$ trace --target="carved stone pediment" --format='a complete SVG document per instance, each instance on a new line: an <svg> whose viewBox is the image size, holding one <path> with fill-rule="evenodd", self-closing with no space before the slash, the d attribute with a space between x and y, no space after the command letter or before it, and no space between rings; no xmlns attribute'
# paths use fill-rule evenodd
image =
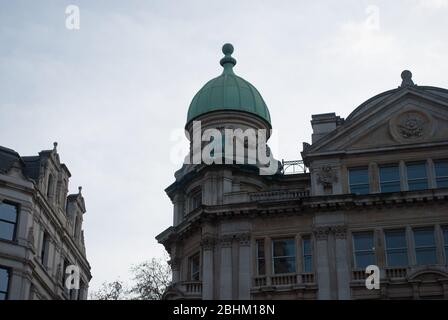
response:
<svg viewBox="0 0 448 320"><path fill-rule="evenodd" d="M428 89L412 88L405 87L399 91L392 93L386 98L371 106L364 107L363 111L357 113L356 117L350 118L341 125L307 149L307 155L323 152L344 151L375 148L417 143L448 140L448 126L448 99L444 97L435 99L434 93Z"/></svg>

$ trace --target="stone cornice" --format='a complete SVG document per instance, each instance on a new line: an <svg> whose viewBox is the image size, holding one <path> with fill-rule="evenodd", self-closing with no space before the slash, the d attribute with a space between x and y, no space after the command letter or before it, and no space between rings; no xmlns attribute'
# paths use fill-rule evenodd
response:
<svg viewBox="0 0 448 320"><path fill-rule="evenodd" d="M383 194L355 195L351 194L320 196L296 199L268 202L257 202L239 203L215 206L211 206L203 205L201 209L186 216L184 221L175 227L171 227L160 234L157 238L159 242L164 244L173 240L181 238L200 227L204 220L211 221L241 217L267 217L296 216L312 214L316 212L320 212L340 210L369 210L377 208L391 207L407 207L443 203L448 203L448 188L432 189L424 191L411 191Z"/></svg>

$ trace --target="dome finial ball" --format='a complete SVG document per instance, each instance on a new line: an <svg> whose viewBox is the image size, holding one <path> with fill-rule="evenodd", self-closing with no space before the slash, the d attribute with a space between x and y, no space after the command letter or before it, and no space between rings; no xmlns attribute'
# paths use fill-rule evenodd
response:
<svg viewBox="0 0 448 320"><path fill-rule="evenodd" d="M404 80L408 80L412 79L412 75L411 71L407 70L404 70L401 74L401 78Z"/></svg>
<svg viewBox="0 0 448 320"><path fill-rule="evenodd" d="M234 49L233 45L229 43L225 43L227 44L224 44L222 48L222 52L226 55L231 55L233 53Z"/></svg>

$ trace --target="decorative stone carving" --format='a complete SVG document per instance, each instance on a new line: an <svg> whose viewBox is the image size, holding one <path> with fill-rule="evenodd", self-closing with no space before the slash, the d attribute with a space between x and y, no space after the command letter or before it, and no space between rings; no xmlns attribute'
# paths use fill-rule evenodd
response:
<svg viewBox="0 0 448 320"><path fill-rule="evenodd" d="M342 225L340 226L335 226L331 228L335 235L335 238L338 239L345 239L347 234L347 230L346 226L342 226Z"/></svg>
<svg viewBox="0 0 448 320"><path fill-rule="evenodd" d="M236 235L236 238L239 242L240 246L249 246L250 244L250 238L251 238L249 233L241 233Z"/></svg>
<svg viewBox="0 0 448 320"><path fill-rule="evenodd" d="M201 241L201 247L205 250L212 250L215 244L215 239L211 236L204 236Z"/></svg>
<svg viewBox="0 0 448 320"><path fill-rule="evenodd" d="M433 121L429 114L419 110L409 110L394 117L390 122L390 130L393 137L399 142L405 142L427 138L432 137L434 130L433 125Z"/></svg>
<svg viewBox="0 0 448 320"><path fill-rule="evenodd" d="M334 169L330 166L323 166L318 169L317 174L317 178L319 183L325 186L332 186L333 182L337 182L337 175Z"/></svg>
<svg viewBox="0 0 448 320"><path fill-rule="evenodd" d="M316 240L326 240L330 231L330 227L316 227L314 230L314 232Z"/></svg>
<svg viewBox="0 0 448 320"><path fill-rule="evenodd" d="M219 239L220 243L220 246L223 247L230 247L232 244L232 242L235 237L234 235L224 235Z"/></svg>

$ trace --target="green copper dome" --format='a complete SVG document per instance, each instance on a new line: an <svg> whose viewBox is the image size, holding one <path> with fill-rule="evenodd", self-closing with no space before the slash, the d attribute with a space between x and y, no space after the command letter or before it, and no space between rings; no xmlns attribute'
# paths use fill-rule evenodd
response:
<svg viewBox="0 0 448 320"><path fill-rule="evenodd" d="M234 73L233 68L237 61L231 55L233 52L233 46L230 44L225 44L222 49L225 56L220 62L224 69L222 74L206 83L193 98L188 111L187 120L187 125L196 118L204 114L215 111L221 111L225 110L240 111L252 114L257 116L264 120L271 126L271 121L269 111L262 97L256 88L248 82Z"/></svg>

